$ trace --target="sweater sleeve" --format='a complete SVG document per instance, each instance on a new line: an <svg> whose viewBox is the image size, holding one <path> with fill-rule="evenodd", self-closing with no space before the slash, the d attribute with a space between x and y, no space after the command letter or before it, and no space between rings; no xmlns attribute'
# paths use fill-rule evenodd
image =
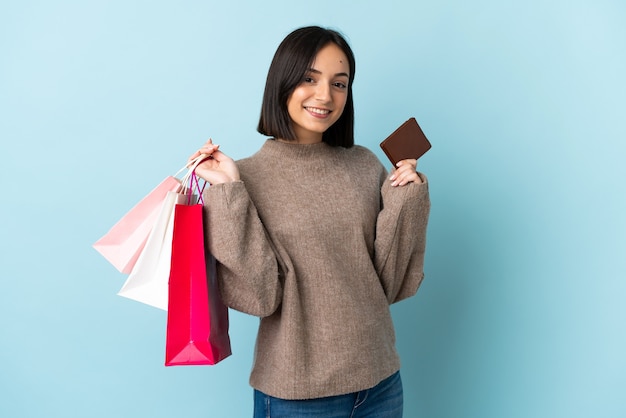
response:
<svg viewBox="0 0 626 418"><path fill-rule="evenodd" d="M218 184L207 188L204 193L205 234L207 238L209 250L216 260L218 280L223 300L230 307L239 311L260 317L269 316L277 309L282 298L282 288L279 277L277 260L272 246L254 205L242 181L230 183Z"/></svg>
<svg viewBox="0 0 626 418"><path fill-rule="evenodd" d="M427 179L421 172L422 184L410 183L404 186L392 187L389 181L384 182L382 188L382 209L378 216L376 229L375 252L375 265L389 303L394 303L414 295L423 280L424 274L423 270L426 240L426 233L430 207L430 202Z"/></svg>

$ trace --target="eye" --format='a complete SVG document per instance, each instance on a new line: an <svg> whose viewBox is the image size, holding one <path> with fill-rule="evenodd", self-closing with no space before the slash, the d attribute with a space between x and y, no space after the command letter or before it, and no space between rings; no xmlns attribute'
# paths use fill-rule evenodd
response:
<svg viewBox="0 0 626 418"><path fill-rule="evenodd" d="M347 88L347 84L343 82L337 81L339 82L334 82L333 85L334 86L340 89L345 89Z"/></svg>
<svg viewBox="0 0 626 418"><path fill-rule="evenodd" d="M310 76L305 76L303 79L303 83L312 83L316 81Z"/></svg>

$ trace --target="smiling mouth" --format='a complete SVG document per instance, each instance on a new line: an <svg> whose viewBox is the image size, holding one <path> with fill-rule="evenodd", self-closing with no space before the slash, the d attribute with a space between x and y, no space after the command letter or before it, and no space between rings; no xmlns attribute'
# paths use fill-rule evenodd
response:
<svg viewBox="0 0 626 418"><path fill-rule="evenodd" d="M306 110L312 113L319 115L327 115L331 113L331 111L327 109L323 109L311 107L305 107Z"/></svg>

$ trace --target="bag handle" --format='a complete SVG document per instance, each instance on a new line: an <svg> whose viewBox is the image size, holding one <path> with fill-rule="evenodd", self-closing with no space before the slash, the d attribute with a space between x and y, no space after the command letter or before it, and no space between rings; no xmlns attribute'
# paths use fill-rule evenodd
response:
<svg viewBox="0 0 626 418"><path fill-rule="evenodd" d="M190 161L177 172L173 177L178 177L178 175L186 169L188 170L181 180L181 182L183 185L187 184L190 178L192 173L200 163L208 158L206 154L202 154Z"/></svg>
<svg viewBox="0 0 626 418"><path fill-rule="evenodd" d="M198 193L198 203L203 205L204 203L203 197L203 193L207 183L208 182L204 181L202 187L200 187L199 178L196 174L194 169L191 173L190 181L190 185L189 190L193 190L195 180L196 189ZM188 196L187 205L191 205L192 196L194 195L192 191Z"/></svg>
<svg viewBox="0 0 626 418"><path fill-rule="evenodd" d="M201 188L200 186L199 179L195 172L198 165L210 157L206 156L208 155L202 154L190 161L176 173L174 177L176 177L187 168L187 171L181 180L183 187L182 195L188 195L187 205L190 205L192 199L195 183L195 189L199 195L199 202L203 204L204 203L202 194L206 185L206 181Z"/></svg>

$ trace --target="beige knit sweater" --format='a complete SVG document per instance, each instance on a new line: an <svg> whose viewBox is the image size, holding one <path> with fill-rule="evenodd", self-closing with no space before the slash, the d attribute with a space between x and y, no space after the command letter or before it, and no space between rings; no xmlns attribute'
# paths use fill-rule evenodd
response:
<svg viewBox="0 0 626 418"><path fill-rule="evenodd" d="M253 387L269 395L285 399L305 399L343 394L370 388L399 369L399 359L395 347L395 335L389 308L390 304L415 294L422 280L426 230L430 206L427 182L399 187L391 187L384 167L372 152L358 145L351 148L331 147L324 143L304 145L268 140L255 155L237 162L243 181L212 186L205 191L206 231L210 250L218 261L218 278L224 300L231 308L261 317L250 382Z"/></svg>

